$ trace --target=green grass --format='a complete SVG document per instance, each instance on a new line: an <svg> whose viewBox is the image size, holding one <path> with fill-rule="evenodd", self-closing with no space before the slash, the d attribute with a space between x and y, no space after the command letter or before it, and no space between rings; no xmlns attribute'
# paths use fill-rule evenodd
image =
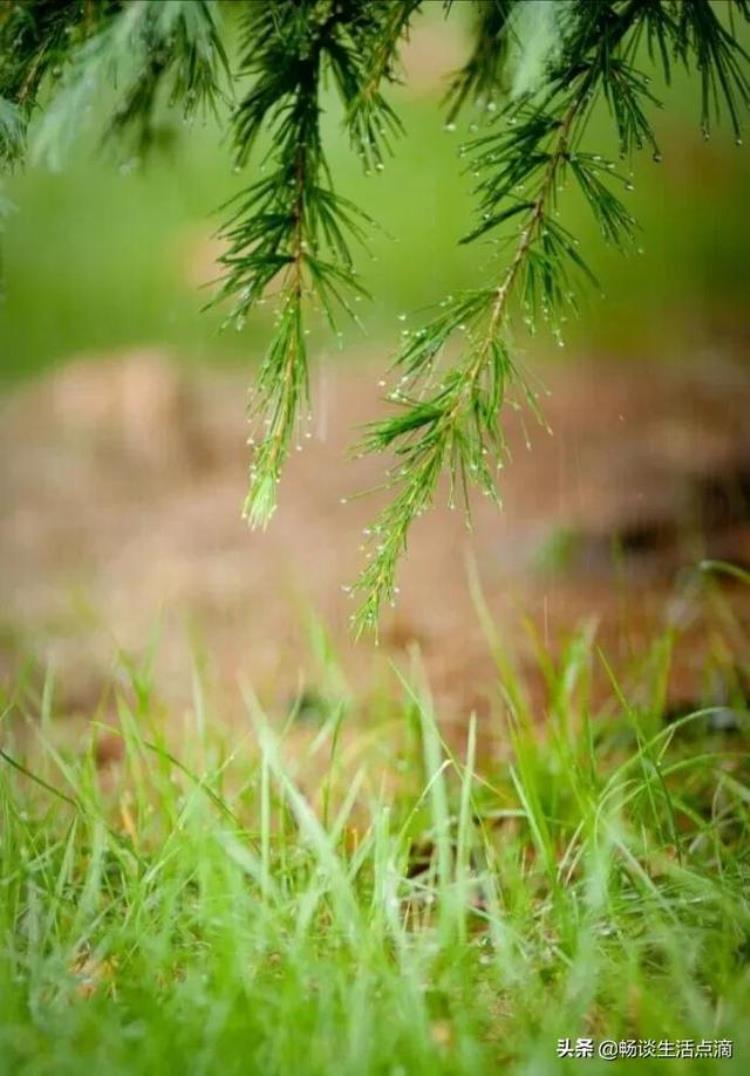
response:
<svg viewBox="0 0 750 1076"><path fill-rule="evenodd" d="M267 720L251 692L246 692L247 727L229 733L208 710L197 672L195 701L177 756L165 739L163 709L146 666L123 666L112 681L125 757L104 782L89 752L53 747L59 727L51 679L37 693L22 680L8 699L1 775L0 922L0 1071L17 1074L142 1073L529 1073L601 1071L747 1072L750 1061L750 772L744 732L712 733L707 710L664 725L663 685L668 672L669 640L658 640L639 685L613 685L606 701L594 707L591 676L608 668L587 631L574 636L558 661L539 653L550 696L543 735L520 680L489 629L498 668L498 700L491 722L505 722L506 751L499 758L477 758L477 723L472 717L459 755L444 744L417 667L399 680L401 704L356 706L328 652L327 692L316 697L315 726L295 707L283 725ZM734 1040L734 1060L557 1060L558 1038Z"/></svg>

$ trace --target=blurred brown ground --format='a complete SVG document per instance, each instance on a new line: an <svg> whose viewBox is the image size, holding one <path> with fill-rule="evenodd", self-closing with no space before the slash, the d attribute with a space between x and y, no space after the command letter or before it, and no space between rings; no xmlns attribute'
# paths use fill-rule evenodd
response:
<svg viewBox="0 0 750 1076"><path fill-rule="evenodd" d="M241 373L189 374L158 351L94 361L80 360L4 399L0 435L2 674L9 677L29 655L55 669L58 705L67 714L92 712L121 651L141 655L159 621L158 688L171 704L188 703L196 643L207 655L222 714L237 712L239 680L250 683L272 711L281 711L300 690L324 690L305 624L309 609L329 628L353 693L361 700L387 679L389 658L407 665L410 648L418 646L442 717L460 731L472 709L487 722L498 676L467 583L468 564L474 561L488 608L529 679L541 720L546 702L523 618L528 616L553 653L582 621L595 621L600 642L617 668L631 671L658 632L673 624L679 634L670 689L672 700L700 701L716 690L702 675L707 654L733 662L731 648L745 646L740 628L750 607L750 588L736 586L718 606L692 569L704 555L750 563L750 369L716 356L674 366L606 360L537 364L533 372L550 390L543 409L555 434L550 438L527 411L507 413L514 459L502 475L503 512L478 497L471 534L459 513L440 508L416 525L401 573L401 601L385 613L380 648L349 638L351 601L341 587L352 582L361 562L362 529L372 520L378 498L349 499L356 491L378 484L383 460L346 458L358 427L379 412L379 366L366 357L348 363L321 363L314 372L316 414L312 437L290 461L277 514L266 533L250 532L239 516L246 480L245 376ZM524 422L534 447L525 448Z"/></svg>

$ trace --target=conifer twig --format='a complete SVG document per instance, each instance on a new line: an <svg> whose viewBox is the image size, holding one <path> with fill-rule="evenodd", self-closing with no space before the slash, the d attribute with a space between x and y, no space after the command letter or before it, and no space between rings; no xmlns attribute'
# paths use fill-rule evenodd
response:
<svg viewBox="0 0 750 1076"><path fill-rule="evenodd" d="M569 272L574 269L593 279L572 235L548 214L548 204L556 202L556 188L568 170L583 192L607 240L621 247L633 231L634 220L611 185L633 186L599 155L572 150L574 125L580 133L599 92L609 106L624 156L650 143L656 161L661 155L643 104L656 103L647 80L633 65L635 46L644 29L666 57L671 50L685 60L692 40L704 86L704 123L711 91L723 93L735 127L738 108L736 98L748 99L748 84L740 62L741 48L726 33L705 0L698 0L694 13L677 18L667 5L634 0L624 4L575 5L573 19L559 25L564 38L541 87L506 105L507 129L475 140L472 168L484 177L478 186L483 220L466 241L520 220L512 256L496 289L481 289L446 301L447 309L409 338L394 363L402 378L389 397L400 412L371 426L364 437L363 450L396 455L388 477L394 495L367 534L365 566L352 591L362 599L352 619L357 633L376 627L382 602L395 602L397 569L413 521L432 505L441 473L447 470L450 480L449 503L453 506L455 485L460 485L468 514L470 484L499 503L494 471L503 466L508 452L498 415L509 383L515 379L536 411L536 397L518 375L505 330L513 295L518 291L531 328L540 312L561 341L558 317L563 306L576 303ZM494 67L481 52L475 53L476 71L469 64L454 84L455 101L492 82ZM466 333L467 343L460 358L437 378L440 355L458 332ZM522 2L500 7L494 15L505 34ZM538 184L530 199L520 193L532 181Z"/></svg>
<svg viewBox="0 0 750 1076"><path fill-rule="evenodd" d="M423 401L415 405L410 398L395 397L396 402L404 402L411 412L404 423L389 419L371 429L364 447L376 451L402 440L397 454L408 459L409 467L399 466L391 473L391 484L399 490L373 527L371 535L374 551L356 586L365 598L353 620L357 632L376 627L381 602L392 601L396 593L395 576L398 560L405 547L411 522L430 506L447 457L453 474L459 469L463 488L467 488L466 471L474 471L486 494L495 497L495 484L485 462L488 440L495 451L496 463L501 463L506 447L497 423L497 400L494 394L486 401L481 380L494 356L493 381L504 382L512 369L506 349L497 338L506 316L515 281L544 218L545 209L567 147L570 128L585 99L583 95L573 97L558 126L556 142L547 162L539 193L529 206L527 220L521 231L512 258L499 285L492 291L478 293L466 312L473 319L490 308L481 340L470 350L464 366L448 384L441 385L425 413ZM473 441L474 431L467 424L480 405L482 416L477 439ZM442 348L444 335L438 331L437 340Z"/></svg>

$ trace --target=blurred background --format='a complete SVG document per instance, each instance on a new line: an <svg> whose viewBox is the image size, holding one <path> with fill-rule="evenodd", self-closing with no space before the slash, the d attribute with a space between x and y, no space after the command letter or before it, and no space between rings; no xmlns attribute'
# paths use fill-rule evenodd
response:
<svg viewBox="0 0 750 1076"><path fill-rule="evenodd" d="M378 502L339 502L379 478L379 462L345 459L359 424L383 412L377 384L398 342L404 312L416 326L420 310L490 274L490 247L457 245L472 220L471 183L456 150L482 115L468 107L454 132L446 131L439 101L469 47L461 15L444 21L436 4L417 20L403 56L405 82L388 93L407 130L383 171L364 176L344 137L333 101L326 106L326 142L336 183L381 224L358 267L373 299L360 305L361 326L341 323L341 337L315 336L315 437L292 466L281 491L282 505L267 535L250 534L239 519L246 474L244 395L268 336L270 314L260 311L241 332L220 329L225 312L204 308L215 280L220 206L254 176L255 162L238 176L215 122L165 125L160 150L146 163L99 150L94 122L59 173L32 166L2 182L14 209L2 238L6 296L0 310L0 491L0 642L5 670L52 661L71 713L89 706L116 655L142 653L155 629L167 693L185 688L185 653L209 652L217 683L248 675L268 696L282 701L320 678L314 650L299 644L319 615L358 686L375 676L372 644L351 647L346 630L350 606L341 588L358 571L360 535ZM466 575L479 578L493 617L511 626L528 614L552 647L582 619L593 618L617 654L643 658L655 630L678 627L688 640L673 689L676 698L730 690L701 682L702 647L721 645L706 626L704 596L689 568L706 555L742 564L749 558L747 498L750 492L748 277L750 159L726 127L701 137L698 83L678 73L672 87L652 87L666 104L658 119L663 161L645 154L634 164L632 208L643 230L629 258L605 247L584 207L570 196L563 211L601 280L603 296L588 294L579 320L569 322L563 350L542 336L521 342L527 363L548 387L552 441L526 415L534 450L524 451L523 416L510 415L510 434L520 448L505 481L505 510L500 517L481 505L472 535L447 511L417 529L403 571L403 602L384 619L385 651L405 652L418 643L440 696L453 713L481 710L493 674ZM605 115L591 128L591 145L606 154L613 149ZM732 595L733 624L745 598Z"/></svg>

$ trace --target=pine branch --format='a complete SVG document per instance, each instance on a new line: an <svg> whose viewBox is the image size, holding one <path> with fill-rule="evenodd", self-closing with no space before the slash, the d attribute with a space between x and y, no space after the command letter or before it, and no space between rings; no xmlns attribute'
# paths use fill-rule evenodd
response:
<svg viewBox="0 0 750 1076"><path fill-rule="evenodd" d="M181 106L184 120L188 123L194 115L211 112L216 118L219 104L228 100L224 87L231 78L228 59L220 32L220 9L216 0L161 0L147 18L144 57L140 62L134 78L112 116L105 137L124 141L132 131L138 153L146 154L155 140L155 122L160 96L165 94L170 107Z"/></svg>
<svg viewBox="0 0 750 1076"><path fill-rule="evenodd" d="M407 347L397 363L407 367L407 379L431 372L435 357L454 331L485 318L479 339L473 342L463 361L427 400L396 393L395 400L404 404L405 416L374 426L365 442L366 451L381 451L395 446L401 461L390 477L397 494L373 526L375 552L356 585L364 600L354 620L357 633L376 626L382 601L392 602L397 592L395 578L398 561L405 548L412 521L432 505L439 477L447 463L453 481L460 480L468 508L468 482L478 485L486 495L496 499L496 486L487 456L500 467L508 450L497 419L508 379L516 373L508 349L499 336L516 280L540 232L561 165L566 156L572 122L587 104L587 92L573 94L559 122L545 125L555 133L535 199L521 206L525 216L513 256L495 291L474 292L459 302L450 315L434 322L423 333L430 342L426 351Z"/></svg>
<svg viewBox="0 0 750 1076"><path fill-rule="evenodd" d="M668 78L670 56L689 62L694 55L704 83L704 123L709 100L722 96L735 126L740 102L746 103L746 82L740 63L744 53L704 0L688 15L652 0L629 0L620 4L576 5L576 19L567 24L568 35L541 89L505 106L505 128L476 140L470 147L473 172L483 177L477 187L482 220L464 242L513 226L512 254L496 288L468 293L446 303L448 308L407 342L393 365L402 374L398 388L389 396L400 412L370 427L363 442L364 452L389 452L396 457L387 477L393 496L368 534L365 566L352 591L362 600L353 620L357 633L376 627L382 603L395 601L397 563L405 550L412 522L433 505L440 476L446 471L450 481L449 502L453 507L455 487L459 487L468 513L471 485L499 503L495 474L508 455L498 412L514 382L538 414L536 395L524 384L512 357L508 331L514 296L520 299L526 324L533 330L540 314L562 343L559 323L566 305L575 305L574 275L594 276L577 250L577 241L552 215L567 174L576 181L598 222L605 239L623 249L636 223L612 186L633 187L612 163L578 146L595 99L601 95L607 104L625 157L649 144L655 160L662 158L646 109L658 103L645 76L635 67L635 51L644 32L662 57ZM439 373L439 356L457 333L464 333L467 342L457 362ZM459 104L467 97L472 84L471 63L454 89ZM525 0L502 11L506 35Z"/></svg>
<svg viewBox="0 0 750 1076"><path fill-rule="evenodd" d="M391 78L397 40L407 24L415 3L399 0L374 8L323 3L319 0L283 1L275 5L248 7L242 72L255 76L252 87L234 114L237 165L244 166L264 127L271 133L271 147L263 164L271 174L251 184L237 200L235 214L221 233L229 245L221 260L226 271L219 299L232 299L230 318L241 326L251 309L271 296L278 306L275 335L266 353L250 403L251 443L258 442L251 468L245 515L253 525L265 525L275 510L277 486L295 434L300 435L300 410L309 404L306 309L319 305L333 327L338 308L353 316L349 297L364 292L356 277L351 250L352 241L364 242L368 216L334 191L321 140L319 90L324 73L329 71L344 105L353 142L365 160L380 161L386 126L397 130L396 118L378 90L379 80Z"/></svg>
<svg viewBox="0 0 750 1076"><path fill-rule="evenodd" d="M26 131L43 81L47 78L58 80L72 48L79 44L85 33L84 7L80 0L32 0L27 4L6 2L0 9L0 91L5 119L0 119L0 165L10 166L22 159L25 148ZM7 131L12 109L12 137ZM102 5L102 16L106 5Z"/></svg>
<svg viewBox="0 0 750 1076"><path fill-rule="evenodd" d="M220 34L217 0L140 0L120 8L107 4L94 8L96 19L84 26L88 36L68 50L56 75L57 85L34 140L33 157L59 169L70 146L107 84L113 82L118 88L115 104L105 123L105 135L123 140L134 130L138 149L145 152L152 140L154 115L163 86L171 105L179 104L186 119L207 108L214 109L222 96L221 79L228 76L228 62Z"/></svg>
<svg viewBox="0 0 750 1076"><path fill-rule="evenodd" d="M508 29L513 11L517 4L517 0L481 0L476 5L473 48L470 57L461 69L454 74L445 97L445 102L448 106L446 124L453 125L461 109L470 98L477 102L486 98L490 101L502 90L509 43Z"/></svg>
<svg viewBox="0 0 750 1076"><path fill-rule="evenodd" d="M383 82L394 83L397 79L395 70L400 42L407 33L411 19L420 4L420 0L382 0L381 4L375 6L364 25L358 21L355 26L353 55L362 57L349 95L346 121L353 143L367 169L383 167L383 151L392 152L391 138L404 133L400 120L383 96L380 88Z"/></svg>
<svg viewBox="0 0 750 1076"><path fill-rule="evenodd" d="M692 56L701 78L701 117L704 134L708 138L712 119L720 119L722 103L729 114L735 137L741 139L741 115L750 102L750 82L747 71L748 55L737 40L721 22L709 0L692 0L679 6L676 13L674 33L677 54L685 65L689 67ZM745 0L733 0L732 6L747 20L750 16L750 8Z"/></svg>

